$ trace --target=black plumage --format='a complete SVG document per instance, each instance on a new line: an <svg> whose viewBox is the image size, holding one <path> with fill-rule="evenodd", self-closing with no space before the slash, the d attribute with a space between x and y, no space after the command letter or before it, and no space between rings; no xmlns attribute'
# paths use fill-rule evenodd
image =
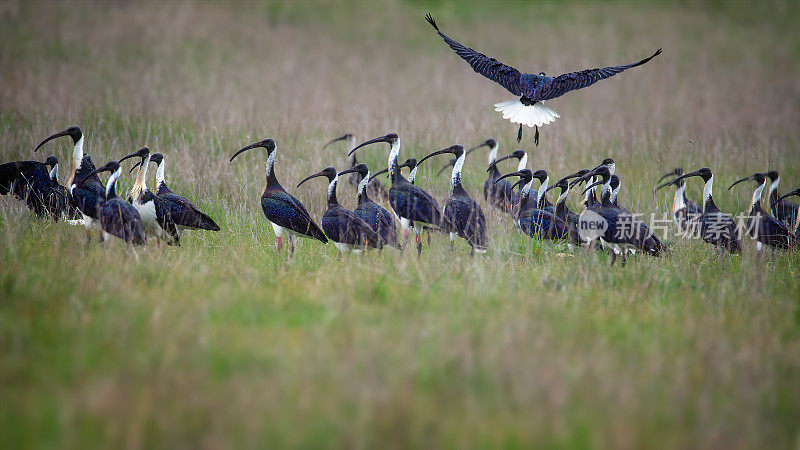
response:
<svg viewBox="0 0 800 450"><path fill-rule="evenodd" d="M280 251L282 247L282 233L286 230L289 237L289 250L291 255L294 249L293 234L318 240L323 243L327 243L327 239L324 233L314 221L301 202L286 192L278 181L274 173L274 166L276 145L274 141L268 138L245 147L239 150L231 157L230 161L240 154L248 150L256 148L263 148L267 150L268 154L266 173L266 183L261 198L261 204L264 215L270 221L277 237Z"/></svg>
<svg viewBox="0 0 800 450"><path fill-rule="evenodd" d="M0 165L0 194L4 195L11 194L21 201L40 218L49 215L56 221L66 209L66 203L59 201L59 192L57 179L54 184L47 167L51 165L56 171L58 162L55 156L50 156L45 163L34 161L15 161Z"/></svg>
<svg viewBox="0 0 800 450"><path fill-rule="evenodd" d="M352 211L348 210L338 203L336 195L336 187L338 180L338 175L334 167L328 167L310 176L301 181L298 186L315 177L326 177L329 182L327 194L327 208L322 219L322 227L326 235L336 246L341 257L342 251L362 251L368 248L381 248L382 240L373 228Z"/></svg>
<svg viewBox="0 0 800 450"><path fill-rule="evenodd" d="M797 213L794 223L789 226L794 228L794 236L800 240L800 209ZM800 197L800 188L799 188L785 194L777 199L779 201L786 199L787 197L794 196Z"/></svg>
<svg viewBox="0 0 800 450"><path fill-rule="evenodd" d="M360 179L358 189L357 206L353 211L356 215L367 223L378 235L381 241L381 245L386 245L399 248L395 223L391 213L384 208L373 201L369 196L368 189L372 179L368 168L364 163L359 163L352 167L339 173L339 176L351 173L357 173Z"/></svg>
<svg viewBox="0 0 800 450"><path fill-rule="evenodd" d="M121 173L121 169L118 162L112 161L92 172L90 176L106 171L112 173L108 181L104 200L97 205L97 216L103 235L103 242L110 235L117 237L132 245L146 245L146 238L139 213L131 204L118 197L115 189L116 183ZM90 177L86 176L84 180Z"/></svg>
<svg viewBox="0 0 800 450"><path fill-rule="evenodd" d="M451 153L457 159L453 166L451 181L451 190L450 197L442 209L442 215L441 228L443 232L450 233L451 243L451 250L455 236L463 238L470 244L472 251L485 252L488 245L488 239L486 233L486 221L485 216L480 206L464 189L461 182L461 176L466 156L464 149L459 145L455 145L432 153L419 160L419 164L431 157L442 154Z"/></svg>
<svg viewBox="0 0 800 450"><path fill-rule="evenodd" d="M780 181L780 174L775 170L769 170L766 174L770 182L768 197L768 202L770 211L774 217L786 225L790 227L794 225L798 219L798 205L790 202L780 195L778 189Z"/></svg>
<svg viewBox="0 0 800 450"><path fill-rule="evenodd" d="M699 236L697 232L698 220L702 213L702 208L695 202L689 199L685 193L685 180L680 180L675 184L676 188L672 209L674 223L683 234L688 237ZM659 182L668 177L680 177L683 173L683 169L678 167L662 176L658 181ZM670 182L666 182L656 187L657 190L670 185Z"/></svg>
<svg viewBox="0 0 800 450"><path fill-rule="evenodd" d="M566 204L566 199L570 191L570 186L569 179L581 177L589 172L587 168L580 171L576 172L561 179L547 188L546 192L557 188L561 190L561 192L556 202L554 210L555 215L565 221L569 225L574 228L577 229L579 215L569 209Z"/></svg>
<svg viewBox="0 0 800 450"><path fill-rule="evenodd" d="M388 191L379 180L373 177L369 182L367 186L367 194L371 197L378 199L379 201L384 202L388 200ZM355 145L355 136L349 132L339 137L335 138L328 142L323 147L323 149L336 142L345 141L348 149L352 149ZM348 178L348 181L356 190L360 184L362 177L359 172L353 172ZM355 154L351 154L350 168L356 167L359 163L359 162Z"/></svg>

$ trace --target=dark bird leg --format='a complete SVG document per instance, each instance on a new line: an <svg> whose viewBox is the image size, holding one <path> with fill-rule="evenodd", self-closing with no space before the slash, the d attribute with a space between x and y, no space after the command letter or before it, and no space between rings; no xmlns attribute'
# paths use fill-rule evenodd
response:
<svg viewBox="0 0 800 450"><path fill-rule="evenodd" d="M538 126L535 126L535 132L534 136L535 146L538 146L539 144L539 131Z"/></svg>
<svg viewBox="0 0 800 450"><path fill-rule="evenodd" d="M518 132L517 140L518 144L521 140L523 135L523 126L524 125L520 124Z"/></svg>
<svg viewBox="0 0 800 450"><path fill-rule="evenodd" d="M294 251L294 247L293 238L290 234L289 239L289 251L290 257L293 253Z"/></svg>
<svg viewBox="0 0 800 450"><path fill-rule="evenodd" d="M282 239L279 235L277 238L278 244L278 251L279 253L282 252L283 245L282 243Z"/></svg>
<svg viewBox="0 0 800 450"><path fill-rule="evenodd" d="M431 235L430 231L427 231L426 233L427 243L430 247L431 241Z"/></svg>

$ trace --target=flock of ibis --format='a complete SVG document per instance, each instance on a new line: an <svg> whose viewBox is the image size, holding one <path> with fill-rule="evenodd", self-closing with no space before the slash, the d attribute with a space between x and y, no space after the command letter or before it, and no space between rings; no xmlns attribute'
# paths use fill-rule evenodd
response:
<svg viewBox="0 0 800 450"><path fill-rule="evenodd" d="M499 143L492 138L468 150L457 144L399 163L401 140L397 134L391 133L357 144L351 134L334 140L348 141L351 167L341 171L329 166L303 179L297 187L315 178L327 179L327 207L319 226L300 200L286 191L276 178L276 142L268 138L243 147L232 155L230 162L248 150L263 149L267 152L266 181L260 200L263 213L272 226L281 252L284 234L288 237L289 256L294 252L294 236L334 243L339 254L391 247L403 251L411 229L415 233L417 256L422 255L422 231L439 232L449 237L451 252L457 239L463 239L471 248L470 254L486 252L490 245L487 220L481 205L464 187L461 181L467 155L480 148L489 148L487 174L483 194L486 206L511 217L519 232L532 238L610 252L612 266L619 255L624 265L629 254L660 256L670 253L666 245L638 216L617 201L622 182L613 159L608 158L592 169L582 168L551 184L547 169L527 169L528 153L520 149L498 158ZM92 226L100 229L103 244L113 236L132 246L144 245L150 239L179 247L183 229L221 230L213 220L185 198L172 192L165 183L165 157L144 147L96 169L90 156L83 152L84 136L80 128L75 125L45 139L35 149L58 137L69 136L73 143L73 167L66 186L58 184L58 158L50 156L44 161L16 161L0 165L0 193L14 195L38 216L84 225L90 243ZM657 189L675 187L672 215L676 226L690 238L699 238L723 252L741 253L743 231L752 237L759 252L766 246L778 249L800 249L798 205L786 201L787 196L800 195L798 189L781 196L778 191L780 177L776 171L757 172L732 184L729 189L748 180L756 184L744 228L715 205L713 195L714 173L707 167L685 174L679 167L663 176ZM443 203L414 183L417 169L428 159L441 155L452 155L438 174L452 166L449 196ZM355 159L356 151L379 142L388 145L388 166L373 175L367 165ZM138 169L126 200L118 196L115 187L123 171L121 164L128 159L137 160L130 170ZM357 193L357 206L351 211L337 201L337 187L341 176L347 176ZM687 180L697 176L704 181L702 202L696 203L686 197ZM583 184L580 214L569 209L566 202L571 191ZM594 234L580 232L587 217L601 220L604 226ZM149 163L156 163L155 191L146 187ZM502 174L499 162L517 159L516 170ZM391 185L387 190L375 176L388 172ZM761 198L768 183L768 210L761 207ZM547 198L551 189L559 192L554 204ZM109 171L105 186L97 175ZM411 169L408 178L401 173L403 167ZM398 238L397 222L404 236Z"/></svg>
<svg viewBox="0 0 800 450"><path fill-rule="evenodd" d="M330 166L303 179L298 186L314 178L327 178L327 207L318 226L301 201L287 192L275 175L276 142L269 138L250 144L234 153L230 161L249 150L264 149L267 153L265 186L261 196L261 209L273 228L281 252L284 232L288 238L289 256L294 252L294 236L333 242L340 254L389 247L403 250L413 229L418 258L422 251L421 232L440 232L449 237L451 252L458 238L469 244L471 253L485 253L490 246L486 217L480 203L469 194L461 182L467 155L484 147L489 149L487 175L483 191L486 206L511 217L520 232L533 238L611 252L612 266L618 255L624 264L629 254L668 255L669 249L642 219L617 201L622 182L614 161L608 158L592 169L582 168L552 183L546 169L528 170L528 154L520 149L498 158L499 143L492 138L468 150L457 144L399 163L401 140L395 132L357 144L351 133L329 141L325 147L344 140L349 149L350 167L342 171ZM219 226L187 199L170 191L165 182L165 156L151 152L147 147L97 168L83 150L84 136L80 128L75 125L42 141L35 150L57 137L70 136L74 145L72 171L65 187L58 183L58 159L51 155L45 162L19 161L0 165L0 194L13 194L39 216L85 225L89 243L93 226L100 228L103 243L113 235L132 246L145 244L148 238L178 246L184 229L220 230ZM732 183L731 187L749 180L756 184L745 227L739 227L734 217L719 210L712 194L714 175L709 167L688 173L676 168L659 179L670 178L656 189L675 186L672 217L679 230L690 238L699 238L723 252L740 253L742 249L742 229L756 241L759 252L765 246L781 249L798 249L798 205L787 202L786 197L799 194L797 189L782 196L778 193L779 176L776 171L759 172ZM520 97L494 105L504 118L520 125L517 141L521 141L523 124L536 129L535 144L539 138L538 128L561 117L542 103L571 91L581 89L631 68L644 65L662 52L660 48L651 56L634 63L587 70L550 77L542 73L529 75L465 46L443 34L431 15L425 18L450 48L477 72ZM438 173L452 166L449 196L441 206L435 197L414 183L418 167L431 157L449 154L451 159ZM367 146L380 143L388 145L388 167L373 174L366 165L358 161L354 152ZM118 196L115 187L122 173L121 162L138 157L138 171L126 201ZM337 201L337 185L342 175L357 189L357 207L351 211ZM704 179L702 203L695 203L686 197L686 181L694 176ZM568 209L566 201L571 191L584 183L581 213ZM155 192L147 189L147 172L151 162L157 165ZM517 160L516 170L503 175L499 162ZM761 207L762 192L769 182L768 211ZM391 183L388 191L376 177L387 172ZM104 186L97 174L103 172L111 173ZM558 189L555 205L548 198L548 192ZM396 234L399 221L403 239ZM411 170L405 178L402 168Z"/></svg>

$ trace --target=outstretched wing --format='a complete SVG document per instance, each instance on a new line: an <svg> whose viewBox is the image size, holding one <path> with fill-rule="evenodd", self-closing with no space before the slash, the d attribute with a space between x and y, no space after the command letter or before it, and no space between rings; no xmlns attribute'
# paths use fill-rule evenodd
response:
<svg viewBox="0 0 800 450"><path fill-rule="evenodd" d="M652 56L631 64L592 69L564 74L557 77L553 78L539 88L532 100L541 101L547 100L558 97L570 91L587 87L599 81L610 77L622 72L627 69L643 65L662 52L662 49L658 49Z"/></svg>
<svg viewBox="0 0 800 450"><path fill-rule="evenodd" d="M523 84L521 78L521 74L517 69L503 64L498 61L459 43L448 37L440 31L435 21L430 14L426 14L426 19L433 27L442 38L459 56L470 64L474 71L498 83L515 95L519 96L523 94Z"/></svg>

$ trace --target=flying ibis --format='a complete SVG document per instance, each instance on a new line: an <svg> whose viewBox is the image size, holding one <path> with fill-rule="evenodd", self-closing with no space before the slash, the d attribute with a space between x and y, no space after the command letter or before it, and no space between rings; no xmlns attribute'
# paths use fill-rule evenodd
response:
<svg viewBox="0 0 800 450"><path fill-rule="evenodd" d="M714 177L710 168L705 167L695 171L684 174L672 180L668 185L676 185L682 180L692 177L701 177L704 181L702 213L698 220L700 227L700 234L704 241L713 245L719 249L726 250L731 253L741 253L741 241L736 224L732 217L720 211L713 199L713 185Z"/></svg>
<svg viewBox="0 0 800 450"><path fill-rule="evenodd" d="M327 167L321 171L311 175L301 181L297 187L309 180L318 177L326 177L329 182L327 193L327 208L322 219L322 227L326 235L335 245L341 258L342 252L349 251L358 253L369 248L380 248L382 245L380 236L371 226L352 211L348 210L338 203L336 195L336 188L338 180L338 174L335 168Z"/></svg>
<svg viewBox="0 0 800 450"><path fill-rule="evenodd" d="M85 155L83 150L84 142L84 137L80 127L72 126L65 130L54 134L44 140L36 147L35 152L49 141L59 137L68 136L73 140L73 164L71 173L66 186L69 186L68 195L70 203L81 212L83 223L86 229L87 243L91 240L91 228L98 217L97 208L105 199L105 188L95 173L95 167L89 155Z"/></svg>
<svg viewBox="0 0 800 450"><path fill-rule="evenodd" d="M761 251L764 244L774 248L787 249L795 245L795 237L785 224L773 217L761 207L761 197L768 178L764 172L757 172L752 175L741 179L733 183L729 188L729 190L735 185L745 181L755 181L757 186L753 193L747 220L747 230L751 236L756 240L757 251Z"/></svg>
<svg viewBox="0 0 800 450"><path fill-rule="evenodd" d="M766 174L770 182L768 194L768 202L770 211L774 217L788 226L793 226L798 217L798 205L779 199L780 195L778 191L778 187L780 182L780 174L775 170L769 170Z"/></svg>
<svg viewBox="0 0 800 450"><path fill-rule="evenodd" d="M471 247L471 252L486 253L488 242L486 234L486 220L480 205L473 199L469 195L462 186L461 177L466 155L462 146L458 145L453 146L431 153L420 160L419 164L431 157L448 153L453 154L456 160L453 166L451 178L451 188L450 197L443 207L442 211L441 230L449 234L452 252L456 236L465 239Z"/></svg>
<svg viewBox="0 0 800 450"><path fill-rule="evenodd" d="M156 174L156 196L163 201L168 208L172 221L177 225L179 237L184 229L200 229L214 231L219 231L220 228L211 217L204 213L189 200L179 195L172 192L168 187L165 181L165 161L164 156L160 153L153 153L150 157L150 162L155 163L157 167ZM130 169L136 168L141 162Z"/></svg>
<svg viewBox="0 0 800 450"><path fill-rule="evenodd" d="M379 180L373 177L367 186L367 193L380 201L385 202L388 198L387 190ZM328 142L323 146L323 149L337 142L345 141L348 149L354 148L356 143L354 135L350 133L347 133ZM359 188L362 177L359 172L355 172L348 178L348 182L356 188ZM351 155L350 168L355 167L359 162L355 154Z"/></svg>
<svg viewBox="0 0 800 450"><path fill-rule="evenodd" d="M422 245L420 234L424 223L439 226L441 219L441 213L437 202L431 195L411 183L401 174L398 159L400 148L400 140L397 134L392 133L366 141L351 150L350 155L358 149L370 144L382 142L388 143L390 147L387 168L391 181L391 186L389 190L389 200L392 208L398 217L407 219L414 224L416 235L418 257L421 253Z"/></svg>
<svg viewBox="0 0 800 450"><path fill-rule="evenodd" d="M79 181L70 185L70 191L73 192L99 173L107 171L111 173L104 194L105 199L98 202L96 208L97 216L102 232L102 243L104 243L112 236L122 239L130 245L146 245L146 237L139 212L134 206L118 197L116 193L115 187L122 170L118 162L110 161L105 165L93 171Z"/></svg>
<svg viewBox="0 0 800 450"><path fill-rule="evenodd" d="M547 188L546 183L549 177L546 171L541 169L533 172L528 168L501 176L497 181L499 182L508 177L516 176L520 179L511 186L521 185L519 200L514 212L514 217L521 230L531 237L538 237L548 240L566 240L571 244L580 244L580 238L576 230L568 225L564 220L556 216L553 212L543 209L541 199ZM535 178L543 184L538 190L533 189L533 182ZM535 190L536 194L532 195Z"/></svg>
<svg viewBox="0 0 800 450"><path fill-rule="evenodd" d="M290 257L294 250L293 235L315 239L327 244L327 239L324 233L314 221L300 201L286 192L277 180L274 171L274 167L276 152L276 144L272 139L268 138L246 146L239 150L230 158L231 163L236 156L250 149L263 148L267 150L268 155L266 167L266 183L261 198L261 204L264 215L271 224L278 241L278 251L282 251L282 236L285 230L289 239L289 251Z"/></svg>
<svg viewBox="0 0 800 450"><path fill-rule="evenodd" d="M495 110L503 114L503 118L519 124L518 141L522 139L522 125L536 128L535 142L538 146L538 126L548 124L561 116L543 104L544 101L559 97L570 91L587 87L599 81L615 75L627 69L643 65L662 52L659 48L652 56L630 64L592 69L564 74L556 77L548 77L544 73L534 74L523 74L513 67L505 65L496 60L463 45L443 34L430 14L425 19L457 55L470 64L474 71L499 84L518 98L495 104Z"/></svg>
<svg viewBox="0 0 800 450"><path fill-rule="evenodd" d="M675 184L676 188L674 196L672 208L673 220L680 232L687 236L691 236L695 235L697 224L697 220L702 213L702 209L695 202L688 199L685 193L686 185L684 180L680 180ZM683 173L683 169L678 167L662 176L658 181L659 182L669 177L680 177ZM656 187L656 191L671 184L668 181Z"/></svg>
<svg viewBox="0 0 800 450"><path fill-rule="evenodd" d="M128 197L127 201L133 205L139 213L144 231L148 236L155 237L159 243L163 239L170 245L180 246L180 233L175 223L172 219L168 205L149 190L146 184L147 169L150 161L150 151L148 147L143 148L120 159L120 163L127 159L136 157L140 158L137 175Z"/></svg>
<svg viewBox="0 0 800 450"><path fill-rule="evenodd" d="M399 248L395 223L392 214L372 200L368 193L371 178L369 169L365 164L359 163L354 166L339 173L339 176L350 173L354 173L358 174L360 181L358 187L357 205L353 212L360 218L366 222L380 236L381 244Z"/></svg>

